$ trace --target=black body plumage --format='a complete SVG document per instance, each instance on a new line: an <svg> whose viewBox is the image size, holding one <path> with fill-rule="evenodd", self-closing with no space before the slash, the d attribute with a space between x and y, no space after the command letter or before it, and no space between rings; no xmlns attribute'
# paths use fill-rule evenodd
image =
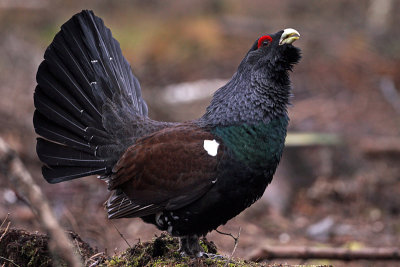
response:
<svg viewBox="0 0 400 267"><path fill-rule="evenodd" d="M43 177L52 184L95 174L106 180L113 193L106 204L109 218L138 217L182 239L181 251L193 256L201 254L197 239L237 215L260 197L271 180L282 154L288 121L286 108L289 102L290 84L288 73L300 58L300 51L291 44L299 36L296 31L289 29L258 39L248 52L230 81L216 92L205 114L199 119L185 123L158 122L148 118L147 106L141 95L140 85L122 54L119 45L103 22L90 11L82 11L65 23L46 51L44 59L37 72L37 85L34 96L36 110L33 119L35 130L39 136L37 143L37 153L43 164Z"/></svg>

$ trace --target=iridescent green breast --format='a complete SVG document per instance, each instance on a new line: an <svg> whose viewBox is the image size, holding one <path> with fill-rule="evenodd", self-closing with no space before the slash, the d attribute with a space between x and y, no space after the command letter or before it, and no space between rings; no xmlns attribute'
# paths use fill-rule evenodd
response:
<svg viewBox="0 0 400 267"><path fill-rule="evenodd" d="M223 127L217 127L213 129L213 133L220 138L221 138L224 144L237 160L251 167L266 167L279 160L282 154L287 130L288 120L287 115L274 119L268 123L250 124L246 124Z"/></svg>

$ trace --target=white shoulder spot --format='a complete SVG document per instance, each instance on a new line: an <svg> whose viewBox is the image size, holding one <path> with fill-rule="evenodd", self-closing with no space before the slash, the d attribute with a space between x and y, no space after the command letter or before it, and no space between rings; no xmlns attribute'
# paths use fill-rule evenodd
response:
<svg viewBox="0 0 400 267"><path fill-rule="evenodd" d="M218 152L219 143L214 139L215 140L204 140L204 148L207 152L208 154L212 156L216 156Z"/></svg>

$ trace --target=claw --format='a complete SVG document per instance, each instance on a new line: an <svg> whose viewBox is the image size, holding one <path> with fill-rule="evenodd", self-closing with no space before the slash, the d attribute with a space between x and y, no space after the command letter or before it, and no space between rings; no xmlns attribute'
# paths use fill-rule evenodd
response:
<svg viewBox="0 0 400 267"><path fill-rule="evenodd" d="M203 257L206 258L214 260L225 260L227 259L223 256L218 254L208 253L203 253Z"/></svg>

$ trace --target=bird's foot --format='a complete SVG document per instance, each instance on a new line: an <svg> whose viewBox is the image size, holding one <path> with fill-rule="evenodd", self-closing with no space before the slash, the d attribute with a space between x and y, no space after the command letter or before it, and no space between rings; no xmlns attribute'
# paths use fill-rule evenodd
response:
<svg viewBox="0 0 400 267"><path fill-rule="evenodd" d="M207 253L201 252L203 251L199 252L198 252L194 254L188 254L187 252L179 250L181 257L199 258L205 257L203 256Z"/></svg>
<svg viewBox="0 0 400 267"><path fill-rule="evenodd" d="M191 236L184 236L179 238L180 242L179 250L178 251L180 252L181 256L185 256L189 257L194 258L194 257L199 258L203 256L204 252L202 248L199 243L199 239L197 235L193 235Z"/></svg>
<svg viewBox="0 0 400 267"><path fill-rule="evenodd" d="M208 253L203 253L202 257L214 260L224 260L227 259L223 256L218 254Z"/></svg>
<svg viewBox="0 0 400 267"><path fill-rule="evenodd" d="M182 257L201 258L209 259L214 260L225 260L227 259L223 256L218 254L209 253L206 253L202 251L198 252L197 253L193 255L193 254L190 255L184 251L180 251L180 254Z"/></svg>
<svg viewBox="0 0 400 267"><path fill-rule="evenodd" d="M216 260L223 260L226 258L221 255L216 254L212 253L205 253L203 249L199 242L199 239L197 235L193 235L191 236L187 236L181 237L179 238L180 242L180 246L178 251L179 251L181 256L185 257L198 258L204 258Z"/></svg>

